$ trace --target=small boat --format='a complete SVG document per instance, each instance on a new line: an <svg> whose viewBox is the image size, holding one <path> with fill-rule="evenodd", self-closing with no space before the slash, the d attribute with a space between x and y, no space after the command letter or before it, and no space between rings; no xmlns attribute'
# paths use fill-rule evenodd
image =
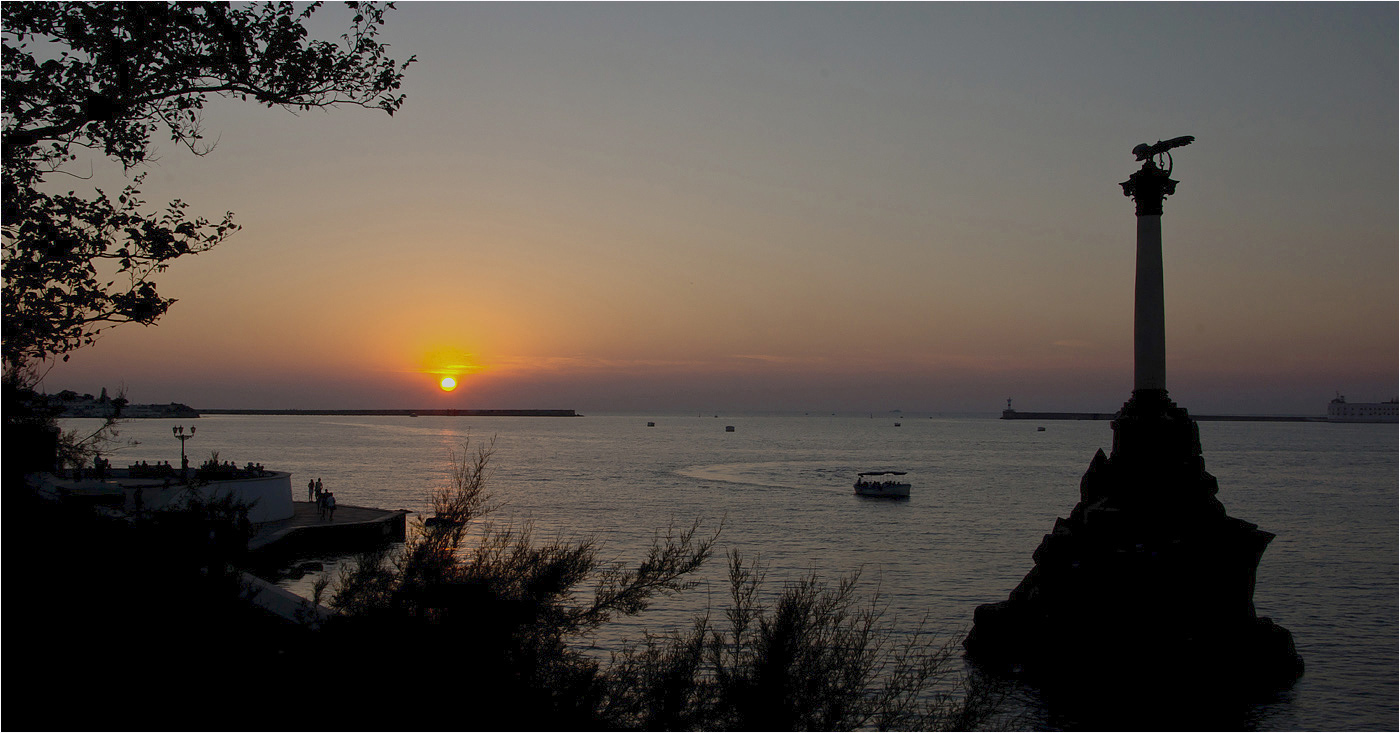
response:
<svg viewBox="0 0 1400 733"><path fill-rule="evenodd" d="M653 421L648 421L647 423L647 427L655 427L655 422Z"/></svg>
<svg viewBox="0 0 1400 733"><path fill-rule="evenodd" d="M910 494L911 484L901 478L907 474L903 471L868 471L859 473L854 486L854 491L857 495L873 497L898 498L908 498Z"/></svg>
<svg viewBox="0 0 1400 733"><path fill-rule="evenodd" d="M735 432L735 427L731 425L725 427L725 431L728 432Z"/></svg>

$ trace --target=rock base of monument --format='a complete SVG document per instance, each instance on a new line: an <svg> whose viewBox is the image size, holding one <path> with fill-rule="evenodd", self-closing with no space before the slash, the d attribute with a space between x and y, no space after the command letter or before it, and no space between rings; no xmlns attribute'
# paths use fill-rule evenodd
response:
<svg viewBox="0 0 1400 733"><path fill-rule="evenodd" d="M1097 452L1082 480L1080 500L1067 518L1059 518L1034 554L1035 565L1006 601L979 606L964 646L970 658L981 665L1017 672L1044 687L1151 692L1179 686L1221 693L1272 691L1288 686L1302 674L1303 663L1287 630L1254 612L1253 595L1257 565L1273 535L1228 514L1217 498L1217 480L1206 472L1196 423L1162 391L1136 391L1113 422L1114 440L1111 456Z"/></svg>

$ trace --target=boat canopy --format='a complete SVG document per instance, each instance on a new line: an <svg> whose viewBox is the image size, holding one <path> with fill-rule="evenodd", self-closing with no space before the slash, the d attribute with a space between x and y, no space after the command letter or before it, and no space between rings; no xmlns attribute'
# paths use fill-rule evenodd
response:
<svg viewBox="0 0 1400 733"><path fill-rule="evenodd" d="M866 471L858 474L858 476L872 476L893 475L900 476L908 474L904 471Z"/></svg>

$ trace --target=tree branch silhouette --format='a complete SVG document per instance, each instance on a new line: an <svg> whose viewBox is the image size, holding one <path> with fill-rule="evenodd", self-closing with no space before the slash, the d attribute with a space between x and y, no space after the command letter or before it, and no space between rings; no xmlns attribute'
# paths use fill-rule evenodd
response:
<svg viewBox="0 0 1400 733"><path fill-rule="evenodd" d="M163 212L148 212L139 196L140 174L112 201L101 189L89 194L53 192L46 179L54 173L80 177L67 169L84 149L120 163L125 171L154 160L153 135L164 129L172 141L201 156L213 151L204 141L202 111L210 97L234 98L294 112L317 108L355 106L393 113L402 107L401 78L415 57L396 62L378 37L391 4L348 2L349 28L335 41L310 39L306 24L323 5L317 1L299 11L291 3L232 5L225 3L33 3L5 3L0 38L3 43L3 199L4 281L3 359L7 363L49 359L90 343L108 326L124 323L153 324L175 301L159 295L151 279L178 257L206 252L239 230L231 212L215 219L187 215L185 203L173 200ZM112 263L100 272L98 262Z"/></svg>

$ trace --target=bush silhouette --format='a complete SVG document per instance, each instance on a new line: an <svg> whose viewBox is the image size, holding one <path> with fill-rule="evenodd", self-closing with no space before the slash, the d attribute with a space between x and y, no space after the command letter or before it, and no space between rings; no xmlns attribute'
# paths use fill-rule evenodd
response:
<svg viewBox="0 0 1400 733"><path fill-rule="evenodd" d="M659 596L682 592L696 584L690 578L710 556L719 533L700 535L701 522L658 532L644 558L633 566L602 561L599 545L591 539L537 541L529 525L493 524L485 519L496 506L487 488L493 445L453 458L453 483L434 497L435 517L418 522L400 553L383 549L362 555L341 577L330 603L345 615L327 626L312 657L321 669L397 669L391 680L373 685L384 694L427 701L426 715L479 711L471 726L511 729L898 729L967 729L994 715L1001 690L988 682L961 676L961 659L922 626L902 635L884 621L879 594L858 594L858 575L827 584L816 573L786 586L771 607L760 603L764 572L735 552L729 554L730 599L722 628L703 615L685 632L650 636L612 654L608 662L583 652L585 636L618 616L638 616ZM363 726L403 727L403 722L356 719Z"/></svg>

